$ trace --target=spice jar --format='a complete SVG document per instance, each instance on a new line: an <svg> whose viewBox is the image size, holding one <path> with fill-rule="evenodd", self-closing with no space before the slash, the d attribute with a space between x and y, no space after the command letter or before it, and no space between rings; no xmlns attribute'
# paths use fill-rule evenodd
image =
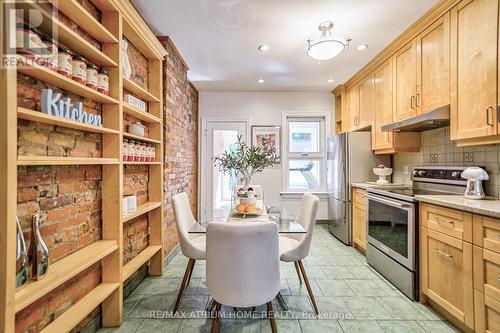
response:
<svg viewBox="0 0 500 333"><path fill-rule="evenodd" d="M38 31L28 24L22 23L16 23L16 42L17 52L27 57L28 58L36 60L37 56L38 58L37 52L45 46L41 39L40 35Z"/></svg>
<svg viewBox="0 0 500 333"><path fill-rule="evenodd" d="M97 87L98 85L97 90L101 93L106 94L104 95L109 95L109 76L107 71L103 68L101 68L98 72L97 78L98 80Z"/></svg>
<svg viewBox="0 0 500 333"><path fill-rule="evenodd" d="M73 57L72 62L72 79L77 82L84 84L86 83L87 71L87 64L85 58L79 55L77 55Z"/></svg>
<svg viewBox="0 0 500 333"><path fill-rule="evenodd" d="M43 62L42 64L46 67L52 70L57 71L58 69L58 49L56 40L53 38L48 36L44 36L43 35L42 40L46 47L41 51L43 51L41 57L43 58Z"/></svg>
<svg viewBox="0 0 500 333"><path fill-rule="evenodd" d="M128 145L128 152L127 161L134 161L135 159L135 144L134 140L129 140Z"/></svg>
<svg viewBox="0 0 500 333"><path fill-rule="evenodd" d="M60 46L58 54L58 72L63 75L67 77L72 77L72 52L65 48L61 48Z"/></svg>
<svg viewBox="0 0 500 333"><path fill-rule="evenodd" d="M90 88L94 90L97 90L98 86L98 67L93 64L89 63L87 66L86 81L86 85Z"/></svg>
<svg viewBox="0 0 500 333"><path fill-rule="evenodd" d="M122 146L122 160L124 161L128 161L128 148L128 139L123 139Z"/></svg>
<svg viewBox="0 0 500 333"><path fill-rule="evenodd" d="M137 162L141 162L141 143L136 141L135 144L135 152L134 161Z"/></svg>
<svg viewBox="0 0 500 333"><path fill-rule="evenodd" d="M153 162L155 159L155 149L153 145L151 144L149 144L148 147L148 162Z"/></svg>
<svg viewBox="0 0 500 333"><path fill-rule="evenodd" d="M144 143L142 145L142 152L143 152L142 156L142 160L143 162L147 162L148 160L148 150L147 145L148 144Z"/></svg>

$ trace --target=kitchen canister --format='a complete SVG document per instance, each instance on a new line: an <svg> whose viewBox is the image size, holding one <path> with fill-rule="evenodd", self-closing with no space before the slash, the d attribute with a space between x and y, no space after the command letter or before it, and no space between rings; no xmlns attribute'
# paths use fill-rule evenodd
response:
<svg viewBox="0 0 500 333"><path fill-rule="evenodd" d="M127 202L127 211L128 213L136 211L137 207L137 200L136 195L126 196Z"/></svg>
<svg viewBox="0 0 500 333"><path fill-rule="evenodd" d="M145 136L145 128L146 126L139 122L135 122L129 125L129 133L135 135L143 137Z"/></svg>
<svg viewBox="0 0 500 333"><path fill-rule="evenodd" d="M128 213L128 201L126 197L122 199L122 214L125 215Z"/></svg>

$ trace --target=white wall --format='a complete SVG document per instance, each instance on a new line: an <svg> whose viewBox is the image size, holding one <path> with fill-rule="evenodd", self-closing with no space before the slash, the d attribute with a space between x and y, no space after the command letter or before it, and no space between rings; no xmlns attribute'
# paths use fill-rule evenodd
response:
<svg viewBox="0 0 500 333"><path fill-rule="evenodd" d="M200 118L213 117L239 117L251 119L251 125L281 125L282 112L287 111L313 112L324 111L331 111L332 120L334 116L334 103L333 94L326 92L199 92L199 108ZM291 212L296 213L298 200L289 199L281 201L280 192L282 188L281 179L281 165L273 168L267 169L261 174L254 176L253 183L262 184L266 203L287 205ZM319 219L327 219L326 199L322 199ZM282 141L283 139L283 128L282 130Z"/></svg>

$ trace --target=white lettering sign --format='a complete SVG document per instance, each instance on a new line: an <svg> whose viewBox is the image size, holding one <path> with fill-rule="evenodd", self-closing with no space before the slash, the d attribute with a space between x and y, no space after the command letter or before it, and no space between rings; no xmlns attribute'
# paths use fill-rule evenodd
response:
<svg viewBox="0 0 500 333"><path fill-rule="evenodd" d="M54 116L59 117L78 122L87 123L85 124L101 127L103 127L101 115L97 115L83 111L83 103L79 102L72 105L70 98L65 98L61 99L61 93L54 93L52 89L43 89L42 94L42 103L41 108L43 113Z"/></svg>

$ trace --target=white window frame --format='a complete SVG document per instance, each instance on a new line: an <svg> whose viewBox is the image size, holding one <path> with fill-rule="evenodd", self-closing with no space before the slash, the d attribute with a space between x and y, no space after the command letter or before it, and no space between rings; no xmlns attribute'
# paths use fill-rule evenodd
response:
<svg viewBox="0 0 500 333"><path fill-rule="evenodd" d="M282 162L282 192L291 193L316 192L326 192L326 141L328 133L330 133L330 111L316 112L309 112L282 112L283 143ZM290 137L289 124L290 121L315 121L317 120L321 120L320 131L320 152L316 153L290 153L290 144L289 135ZM305 191L300 189L289 187L289 160L296 160L299 159L310 160L308 159L320 160L320 168L321 172L319 178L319 188Z"/></svg>

